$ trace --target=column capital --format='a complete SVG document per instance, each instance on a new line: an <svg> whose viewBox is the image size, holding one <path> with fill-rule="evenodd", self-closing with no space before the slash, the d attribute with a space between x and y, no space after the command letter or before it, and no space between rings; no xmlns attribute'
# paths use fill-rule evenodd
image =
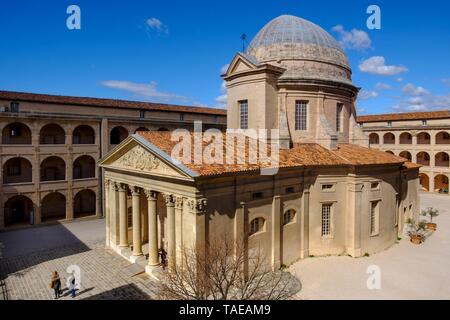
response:
<svg viewBox="0 0 450 320"><path fill-rule="evenodd" d="M164 193L163 196L165 200L166 204L166 206L174 206L175 204L175 196L172 194L170 194Z"/></svg>
<svg viewBox="0 0 450 320"><path fill-rule="evenodd" d="M118 183L118 191L121 192L126 192L127 190L127 184L122 183Z"/></svg>
<svg viewBox="0 0 450 320"><path fill-rule="evenodd" d="M183 197L179 196L175 196L175 208L178 209L182 209L183 207Z"/></svg>
<svg viewBox="0 0 450 320"><path fill-rule="evenodd" d="M201 198L203 199L189 199L188 202L189 207L191 211L196 212L204 212L206 209L207 203L207 199L205 198Z"/></svg>
<svg viewBox="0 0 450 320"><path fill-rule="evenodd" d="M112 181L110 181L110 185L113 191L118 191L119 189L119 183Z"/></svg>
<svg viewBox="0 0 450 320"><path fill-rule="evenodd" d="M104 182L104 184L105 188L109 187L109 186L111 182L109 179L105 179Z"/></svg>
<svg viewBox="0 0 450 320"><path fill-rule="evenodd" d="M132 186L130 186L130 188L132 196L139 196L141 194L142 190L140 187Z"/></svg>
<svg viewBox="0 0 450 320"><path fill-rule="evenodd" d="M148 189L145 189L144 192L148 200L151 201L149 200L156 201L157 199L157 197L158 193L156 191Z"/></svg>

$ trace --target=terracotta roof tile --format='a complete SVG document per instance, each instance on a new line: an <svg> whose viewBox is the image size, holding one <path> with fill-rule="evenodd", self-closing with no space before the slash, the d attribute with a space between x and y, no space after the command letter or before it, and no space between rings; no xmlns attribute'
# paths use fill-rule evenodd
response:
<svg viewBox="0 0 450 320"><path fill-rule="evenodd" d="M414 120L437 119L441 119L450 118L450 110L443 110L439 111L425 112L403 113L384 114L357 116L357 123L372 122L385 121L408 120Z"/></svg>
<svg viewBox="0 0 450 320"><path fill-rule="evenodd" d="M201 114L208 114L222 116L226 116L226 110L204 107L199 107L175 105L167 104L144 102L113 99L108 99L85 97L77 97L29 93L6 91L0 91L0 99L42 103L57 104L79 105L81 106L108 107L145 110L160 111L168 111Z"/></svg>
<svg viewBox="0 0 450 320"><path fill-rule="evenodd" d="M331 166L366 165L399 164L405 163L405 159L378 150L366 148L350 144L340 144L337 150L329 150L317 144L312 143L308 144L294 144L293 148L286 150L280 150L278 167ZM194 148L191 148L191 162L183 164L191 170L203 176L258 170L262 168L271 168L270 163L253 164L246 161L241 164L236 159L237 154L241 155L245 154L247 161L249 152L252 148L253 144L247 142L244 154L244 148L235 146L235 156L233 164L197 164L193 163L194 155ZM171 132L139 132L137 133L166 154L171 155L173 148L179 142L175 141L171 141ZM231 140L223 143L223 151L226 147L226 143L231 144ZM203 148L209 144L203 142ZM225 160L226 153L224 150L223 156ZM194 145L193 140L191 140L191 145Z"/></svg>

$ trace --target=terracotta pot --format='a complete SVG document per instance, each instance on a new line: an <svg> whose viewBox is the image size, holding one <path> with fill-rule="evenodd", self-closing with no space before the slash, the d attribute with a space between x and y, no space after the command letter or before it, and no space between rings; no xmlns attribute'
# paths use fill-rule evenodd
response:
<svg viewBox="0 0 450 320"><path fill-rule="evenodd" d="M426 227L428 230L436 231L437 229L437 224L433 223L428 223L427 222Z"/></svg>
<svg viewBox="0 0 450 320"><path fill-rule="evenodd" d="M423 237L420 235L413 235L410 237L410 241L414 244L418 244L417 245L422 243Z"/></svg>

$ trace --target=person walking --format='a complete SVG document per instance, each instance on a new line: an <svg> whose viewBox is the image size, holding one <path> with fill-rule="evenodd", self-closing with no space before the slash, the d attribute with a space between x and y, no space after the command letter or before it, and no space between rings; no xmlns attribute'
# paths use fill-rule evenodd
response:
<svg viewBox="0 0 450 320"><path fill-rule="evenodd" d="M54 291L55 299L57 299L60 297L61 293L61 281L59 275L57 271L52 272L52 276L50 286Z"/></svg>
<svg viewBox="0 0 450 320"><path fill-rule="evenodd" d="M70 280L69 291L71 295L72 298L75 298L76 294L76 285L75 278L73 275L72 278Z"/></svg>
<svg viewBox="0 0 450 320"><path fill-rule="evenodd" d="M159 251L160 258L162 267L163 267L163 271L164 270L167 264L167 256L166 251L162 248L160 248Z"/></svg>

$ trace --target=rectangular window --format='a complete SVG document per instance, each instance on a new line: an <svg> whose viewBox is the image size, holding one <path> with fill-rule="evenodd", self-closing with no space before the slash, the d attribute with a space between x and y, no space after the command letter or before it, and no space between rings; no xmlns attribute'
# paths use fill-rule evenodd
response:
<svg viewBox="0 0 450 320"><path fill-rule="evenodd" d="M427 126L427 120L422 120L422 126Z"/></svg>
<svg viewBox="0 0 450 320"><path fill-rule="evenodd" d="M8 170L7 175L10 176L20 176L21 174L21 169L20 165L10 165L9 167L8 165Z"/></svg>
<svg viewBox="0 0 450 320"><path fill-rule="evenodd" d="M248 129L248 100L241 100L243 101L239 101L240 115L240 129Z"/></svg>
<svg viewBox="0 0 450 320"><path fill-rule="evenodd" d="M293 187L289 187L287 188L286 189L286 193L294 193L295 192L295 188Z"/></svg>
<svg viewBox="0 0 450 320"><path fill-rule="evenodd" d="M331 235L331 209L332 205L330 204L323 204L322 207L322 237L332 236Z"/></svg>
<svg viewBox="0 0 450 320"><path fill-rule="evenodd" d="M179 119L180 121L184 121L184 114L182 113L179 114Z"/></svg>
<svg viewBox="0 0 450 320"><path fill-rule="evenodd" d="M330 191L334 190L334 184L323 184L322 186L322 190L325 191Z"/></svg>
<svg viewBox="0 0 450 320"><path fill-rule="evenodd" d="M370 221L370 230L371 236L377 235L379 230L378 225L379 205L379 201L375 201L371 202Z"/></svg>
<svg viewBox="0 0 450 320"><path fill-rule="evenodd" d="M343 106L343 104L339 103L337 104L336 117L336 130L337 132L341 132L341 117Z"/></svg>
<svg viewBox="0 0 450 320"><path fill-rule="evenodd" d="M374 190L379 190L379 184L378 182L374 182L372 183L371 184L371 189Z"/></svg>
<svg viewBox="0 0 450 320"><path fill-rule="evenodd" d="M392 127L392 121L388 121L387 124L388 127Z"/></svg>
<svg viewBox="0 0 450 320"><path fill-rule="evenodd" d="M140 117L141 119L145 118L145 112L146 111L142 110L140 112Z"/></svg>
<svg viewBox="0 0 450 320"><path fill-rule="evenodd" d="M256 192L252 194L252 199L262 199L263 197L263 193L261 192Z"/></svg>
<svg viewBox="0 0 450 320"><path fill-rule="evenodd" d="M11 102L10 105L11 110L9 111L16 113L20 112L19 111L19 103L17 102Z"/></svg>
<svg viewBox="0 0 450 320"><path fill-rule="evenodd" d="M130 206L127 210L127 227L130 228L131 228L133 224L132 213L132 209Z"/></svg>
<svg viewBox="0 0 450 320"><path fill-rule="evenodd" d="M295 130L307 130L307 108L308 102L306 101L296 101L295 110Z"/></svg>

